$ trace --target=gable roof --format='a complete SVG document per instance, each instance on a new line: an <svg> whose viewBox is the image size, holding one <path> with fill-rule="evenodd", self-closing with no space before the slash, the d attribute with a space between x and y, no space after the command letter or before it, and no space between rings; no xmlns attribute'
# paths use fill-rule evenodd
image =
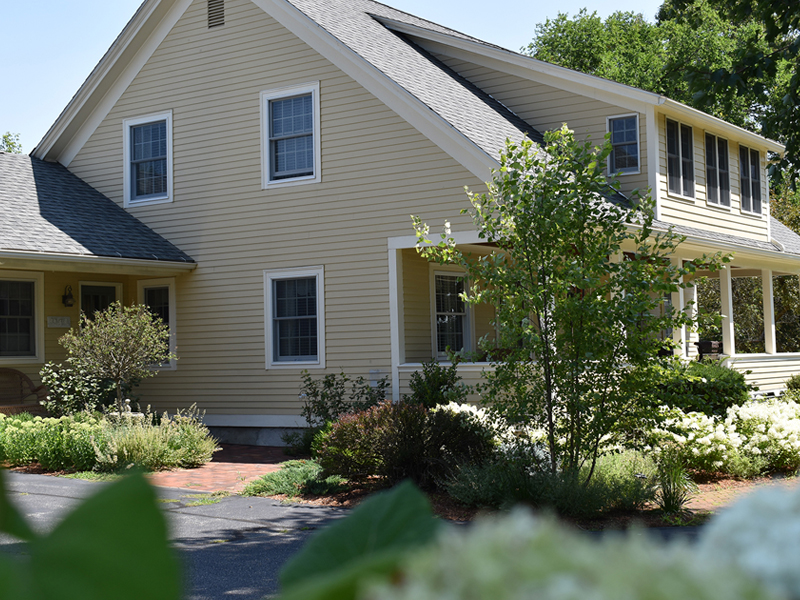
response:
<svg viewBox="0 0 800 600"><path fill-rule="evenodd" d="M0 152L0 206L0 256L5 252L31 254L43 258L50 256L104 257L162 262L195 263L189 256L58 163L47 162L27 156Z"/></svg>

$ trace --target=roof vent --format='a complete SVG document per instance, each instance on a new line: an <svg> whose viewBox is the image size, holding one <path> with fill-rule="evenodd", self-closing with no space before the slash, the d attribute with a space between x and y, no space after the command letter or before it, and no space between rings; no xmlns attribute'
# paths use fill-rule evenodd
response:
<svg viewBox="0 0 800 600"><path fill-rule="evenodd" d="M208 0L208 28L211 28L223 25L225 21L224 16L224 0Z"/></svg>

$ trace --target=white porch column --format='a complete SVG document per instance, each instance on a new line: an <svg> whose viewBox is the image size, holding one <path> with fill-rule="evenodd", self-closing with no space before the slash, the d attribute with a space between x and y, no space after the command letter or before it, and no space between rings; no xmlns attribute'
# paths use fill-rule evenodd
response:
<svg viewBox="0 0 800 600"><path fill-rule="evenodd" d="M389 248L388 253L389 281L390 325L391 351L391 385L393 402L399 401L400 395L399 365L404 359L404 330L403 299L402 294L403 290L402 279L403 274L402 259L402 250Z"/></svg>
<svg viewBox="0 0 800 600"><path fill-rule="evenodd" d="M733 313L731 268L729 264L725 264L719 271L720 285L720 293L722 320L723 353L733 356L735 353L735 343Z"/></svg>
<svg viewBox="0 0 800 600"><path fill-rule="evenodd" d="M685 327L673 328L673 339L677 345L677 354L683 358L686 358L686 349L684 341L686 340ZM680 288L675 292L671 293L671 303L676 312L683 311L685 306L684 301L684 289ZM674 256L670 258L671 263L677 268L682 268L683 259ZM679 283L683 283L683 278L681 278Z"/></svg>
<svg viewBox="0 0 800 600"><path fill-rule="evenodd" d="M774 296L772 270L762 270L763 311L764 323L764 332L765 352L768 354L777 354L776 332L774 302Z"/></svg>
<svg viewBox="0 0 800 600"><path fill-rule="evenodd" d="M687 308L687 313L693 323L696 323L698 315L698 308L697 304L698 300L697 289L694 285L684 289L684 301ZM696 326L684 328L686 336L684 345L686 358L694 358L697 354L697 347L693 344L699 340L699 335Z"/></svg>

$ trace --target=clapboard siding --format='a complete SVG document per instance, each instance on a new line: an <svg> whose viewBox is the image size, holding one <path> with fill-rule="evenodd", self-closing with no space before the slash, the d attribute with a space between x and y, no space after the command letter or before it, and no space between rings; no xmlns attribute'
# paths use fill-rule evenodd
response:
<svg viewBox="0 0 800 600"><path fill-rule="evenodd" d="M513 75L499 72L489 68L435 52L435 45L427 44L435 56L461 75L471 81L508 107L523 119L541 132L558 129L566 122L579 139L590 138L601 143L607 132L607 118L632 113L626 109L591 98ZM639 114L640 173L619 176L622 192L629 192L636 188L644 189L648 187L647 171L648 167L645 114Z"/></svg>
<svg viewBox="0 0 800 600"><path fill-rule="evenodd" d="M725 138L719 132L703 129L688 121L670 117L674 120L693 127L693 150L695 185L695 198L689 199L671 195L668 190L667 173L666 122L668 117L662 114L657 116L659 135L659 168L658 181L660 201L660 218L669 222L726 234L768 241L768 192L766 172L766 153L761 149L761 181L762 215L747 214L741 211L740 169L739 162L739 145L736 140L728 138L729 168L731 199L730 209L707 203L707 194L705 140L706 133Z"/></svg>
<svg viewBox="0 0 800 600"><path fill-rule="evenodd" d="M726 365L735 367L739 372L744 372L747 382L756 385L761 392L778 391L784 389L786 380L791 376L800 372L800 354L775 355L740 355L726 361Z"/></svg>
<svg viewBox="0 0 800 600"><path fill-rule="evenodd" d="M247 0L227 0L225 27L207 30L205 1L194 1L70 164L70 170L122 205L122 120L169 110L173 111L174 201L167 204L134 207L128 210L198 261L195 272L176 278L178 367L141 384L143 400L161 409L195 404L212 414L297 414L301 367L265 370L264 311L264 269L324 266L325 324L327 373L343 369L354 376L368 376L370 370L390 371L389 291L387 237L413 234L409 215L417 214L435 227L448 218L456 230L472 229L469 217L458 214L468 203L462 187L484 185L456 162L358 84ZM261 190L260 91L319 81L321 121L321 183ZM423 334L430 352L430 322Z"/></svg>

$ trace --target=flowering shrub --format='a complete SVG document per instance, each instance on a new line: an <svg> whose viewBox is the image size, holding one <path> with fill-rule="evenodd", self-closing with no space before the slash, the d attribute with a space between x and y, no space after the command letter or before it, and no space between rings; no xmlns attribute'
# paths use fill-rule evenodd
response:
<svg viewBox="0 0 800 600"><path fill-rule="evenodd" d="M484 520L467 529L459 528L444 529L433 544L409 553L390 579L366 588L359 596L362 600L425 600L484 598L496 600L526 600L530 598L545 600L618 600L622 598L646 598L650 600L673 600L677 598L690 598L694 600L766 600L774 597L760 585L732 567L699 562L690 547L676 544L668 546L646 537L607 536L598 541L521 510L516 510L504 517Z"/></svg>
<svg viewBox="0 0 800 600"><path fill-rule="evenodd" d="M800 569L796 566L800 552L800 487L794 486L794 490L775 487L762 489L746 496L711 521L701 537L698 549L701 558L706 562L728 563L757 579L774 591L794 600L800 599Z"/></svg>
<svg viewBox="0 0 800 600"><path fill-rule="evenodd" d="M708 416L702 413L684 413L678 409L669 409L662 427L653 431L652 448L657 455L665 443L673 445L689 468L707 471L718 471L746 475L751 475L763 470L782 471L797 469L800 465L800 405L792 400L780 399L751 400L740 406L729 406L725 418Z"/></svg>

